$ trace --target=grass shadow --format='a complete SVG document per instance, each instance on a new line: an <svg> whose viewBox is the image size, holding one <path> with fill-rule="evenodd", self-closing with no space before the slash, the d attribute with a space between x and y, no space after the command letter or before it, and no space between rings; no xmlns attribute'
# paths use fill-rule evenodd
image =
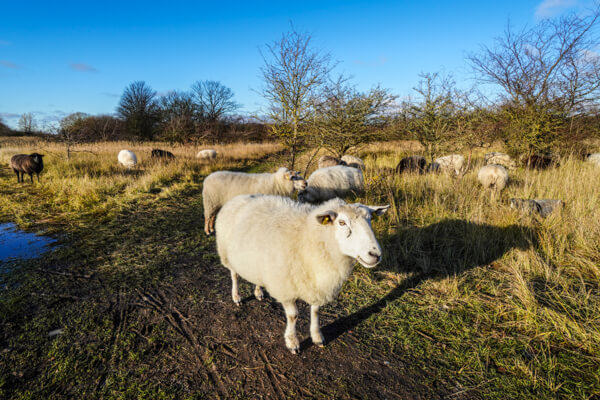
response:
<svg viewBox="0 0 600 400"><path fill-rule="evenodd" d="M424 280L439 279L455 274L459 274L476 267L487 265L500 258L513 248L524 249L537 246L536 234L532 229L518 225L500 227L454 219L449 219L424 227L408 227L401 229L395 234L382 239L382 246L384 250L384 261L380 269L397 272L403 271L416 272L414 276L404 281L379 300L351 314L337 319L321 329L327 341L332 341L382 310L390 303L396 300L409 290L415 288Z"/></svg>

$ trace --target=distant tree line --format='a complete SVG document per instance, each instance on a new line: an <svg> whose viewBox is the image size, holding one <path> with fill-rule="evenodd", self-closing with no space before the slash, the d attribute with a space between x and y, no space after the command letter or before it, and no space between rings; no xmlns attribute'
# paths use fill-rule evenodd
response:
<svg viewBox="0 0 600 400"><path fill-rule="evenodd" d="M485 47L467 57L480 85L470 90L459 90L451 75L444 76L438 73L423 73L411 97L401 102L387 90L377 87L367 92L360 92L343 77L332 80L330 74L334 66L329 55L311 47L311 36L297 32L293 29L265 48L262 72L264 84L261 92L270 105L263 122L290 152L290 166L294 168L298 152L308 148L325 148L337 156L373 140L414 139L422 144L428 157L432 158L444 150L466 150L500 141L504 142L508 151L514 155L553 152L565 149L586 152L586 139L600 137L600 117L598 100L600 93L600 55L594 52L600 43L597 30L600 7L585 16L571 14L552 20L544 20L529 29L517 32L509 25L492 47Z"/></svg>
<svg viewBox="0 0 600 400"><path fill-rule="evenodd" d="M263 84L258 90L268 103L260 117L251 118L235 115L239 108L231 89L216 81L197 81L186 91L173 91L161 96L143 81L133 82L124 89L114 116L75 113L64 118L54 132L66 143L107 140L161 140L173 143L222 142L276 138L289 152L289 164L294 169L298 154L312 148L313 155L323 148L338 157L374 140L410 139L420 141L429 159L447 151L470 151L502 140L512 155L554 152L565 149L586 152L586 139L600 137L600 55L594 52L600 44L597 26L600 7L583 16L572 14L552 20L544 20L530 28L518 31L509 25L491 47L484 47L467 57L478 83L470 90L459 89L452 76L434 72L421 74L412 94L401 101L387 89L378 86L366 91L358 90L348 77L332 75L336 65L331 55L312 47L311 36L292 29L261 51L264 63L261 69ZM29 133L40 130L30 112L22 116L18 124L20 132ZM0 131L11 130L0 122Z"/></svg>

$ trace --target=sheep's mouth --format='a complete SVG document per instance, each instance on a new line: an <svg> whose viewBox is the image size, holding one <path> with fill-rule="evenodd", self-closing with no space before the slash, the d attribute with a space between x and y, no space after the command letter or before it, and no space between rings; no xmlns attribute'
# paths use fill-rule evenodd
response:
<svg viewBox="0 0 600 400"><path fill-rule="evenodd" d="M373 263L368 263L365 261L359 256L357 256L356 260L362 265L367 268L372 268L376 266L381 261L381 257L377 258L375 262Z"/></svg>

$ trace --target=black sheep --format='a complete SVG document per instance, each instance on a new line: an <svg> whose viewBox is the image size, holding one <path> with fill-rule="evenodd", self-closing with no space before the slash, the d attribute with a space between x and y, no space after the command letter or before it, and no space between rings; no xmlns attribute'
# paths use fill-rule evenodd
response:
<svg viewBox="0 0 600 400"><path fill-rule="evenodd" d="M416 155L412 155L414 156L409 156L402 159L400 161L396 167L396 173L411 172L415 172L422 173L425 171L426 161L424 157Z"/></svg>
<svg viewBox="0 0 600 400"><path fill-rule="evenodd" d="M29 155L24 154L20 154L14 155L11 159L11 167L16 174L19 182L24 182L24 175L25 173L29 174L32 184L33 182L33 174L35 173L39 183L39 175L43 168L43 155L37 153L33 153Z"/></svg>
<svg viewBox="0 0 600 400"><path fill-rule="evenodd" d="M171 153L171 152L159 149L153 149L151 152L151 158L173 159L175 158L174 154Z"/></svg>
<svg viewBox="0 0 600 400"><path fill-rule="evenodd" d="M551 156L547 155L534 154L528 157L525 155L521 157L521 161L523 166L530 169L546 169L550 167L559 167L559 162Z"/></svg>

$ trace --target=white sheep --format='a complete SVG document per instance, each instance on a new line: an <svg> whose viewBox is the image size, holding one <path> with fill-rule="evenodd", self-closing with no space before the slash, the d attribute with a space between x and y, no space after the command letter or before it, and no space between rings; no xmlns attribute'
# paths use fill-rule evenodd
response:
<svg viewBox="0 0 600 400"><path fill-rule="evenodd" d="M440 157L434 160L435 161L428 166L428 171L433 172L439 172L439 171L452 174L453 173L458 176L462 171L464 167L465 160L464 156L456 154Z"/></svg>
<svg viewBox="0 0 600 400"><path fill-rule="evenodd" d="M595 164L596 166L600 166L600 153L592 153L587 157L586 161Z"/></svg>
<svg viewBox="0 0 600 400"><path fill-rule="evenodd" d="M118 154L118 162L122 165L128 169L134 168L137 163L137 158L135 154L135 153L129 150L123 149Z"/></svg>
<svg viewBox="0 0 600 400"><path fill-rule="evenodd" d="M501 165L508 169L514 169L518 166L515 160L514 160L507 154L499 152L493 152L485 154L484 159L486 165L494 164Z"/></svg>
<svg viewBox="0 0 600 400"><path fill-rule="evenodd" d="M506 168L501 165L491 164L482 167L478 173L478 181L482 184L484 188L492 189L499 192L507 185L509 178L508 172Z"/></svg>
<svg viewBox="0 0 600 400"><path fill-rule="evenodd" d="M341 160L345 162L348 166L356 168L365 169L365 165L363 161L358 157L350 155L345 155L341 157Z"/></svg>
<svg viewBox="0 0 600 400"><path fill-rule="evenodd" d="M291 195L295 189L300 191L306 188L307 184L305 180L295 171L291 171L286 168L280 168L276 173L264 173L258 174L227 171L217 171L207 176L203 184L203 198L205 222L205 231L208 236L215 231L214 227L216 214L223 205L230 199L238 195L245 194L254 194L259 193L264 194Z"/></svg>
<svg viewBox="0 0 600 400"><path fill-rule="evenodd" d="M300 299L311 305L310 335L314 344L323 346L324 338L320 330L318 318L319 307L333 300L350 274L356 261L368 268L373 268L380 262L382 253L371 226L371 216L385 213L390 206L367 206L359 204L346 204L342 199L333 199L319 206L300 204L286 197L259 195L245 195L236 197L225 204L219 213L216 222L216 245L222 264L231 271L233 301L240 306L241 300L238 290L238 275L255 285L254 295L259 300L263 299L263 286L273 298L282 303L287 321L284 337L287 348L293 353L299 352L299 343L296 333L297 308L295 300Z"/></svg>
<svg viewBox="0 0 600 400"><path fill-rule="evenodd" d="M206 150L201 150L196 154L196 158L198 159L205 160L212 160L216 158L217 154L216 150L212 149L204 149Z"/></svg>
<svg viewBox="0 0 600 400"><path fill-rule="evenodd" d="M343 197L349 194L361 192L364 188L364 178L361 170L353 167L339 165L339 166L326 167L315 170L310 176L307 181L308 186L298 196L299 201L313 203L322 202L337 197Z"/></svg>

